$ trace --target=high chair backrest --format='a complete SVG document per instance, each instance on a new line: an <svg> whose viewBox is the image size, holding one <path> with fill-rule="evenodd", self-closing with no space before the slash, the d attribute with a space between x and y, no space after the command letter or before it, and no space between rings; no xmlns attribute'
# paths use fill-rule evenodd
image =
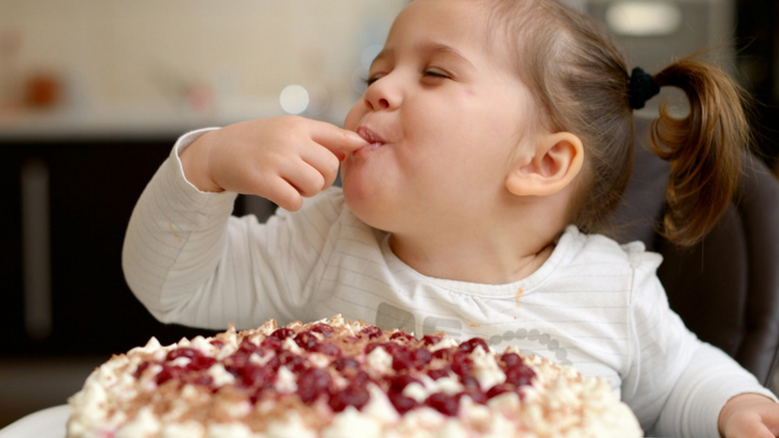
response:
<svg viewBox="0 0 779 438"><path fill-rule="evenodd" d="M663 254L664 261L657 273L666 289L670 305L699 338L721 348L757 377L764 385L768 385L779 357L779 183L764 164L758 158L746 153L737 195L721 221L703 241L690 248L679 248L657 234L655 224L665 208L664 193L669 165L645 149L649 142L649 120L636 117L636 150L633 173L623 201L612 218L617 239L622 242L641 240L651 250Z"/></svg>

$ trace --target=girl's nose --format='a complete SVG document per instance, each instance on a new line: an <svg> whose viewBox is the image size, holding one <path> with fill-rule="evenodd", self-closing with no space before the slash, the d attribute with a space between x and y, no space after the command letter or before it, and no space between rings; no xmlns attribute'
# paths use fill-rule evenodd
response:
<svg viewBox="0 0 779 438"><path fill-rule="evenodd" d="M366 104L374 111L381 110L396 109L401 100L400 93L392 78L388 75L379 79L369 86L365 93Z"/></svg>

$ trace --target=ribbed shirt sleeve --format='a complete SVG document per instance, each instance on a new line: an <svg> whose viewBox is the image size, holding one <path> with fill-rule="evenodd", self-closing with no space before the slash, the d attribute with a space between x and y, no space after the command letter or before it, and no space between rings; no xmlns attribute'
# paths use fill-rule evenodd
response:
<svg viewBox="0 0 779 438"><path fill-rule="evenodd" d="M736 395L747 392L762 394L776 400L774 395L724 352L700 340L688 330L679 316L670 309L664 290L655 272L662 258L658 255L636 250L631 256L634 267L633 292L630 305L631 349L631 363L628 375L623 377L622 397L633 409L642 425L653 436L719 437L718 418L721 410L729 399Z"/></svg>
<svg viewBox="0 0 779 438"><path fill-rule="evenodd" d="M724 352L706 343L700 343L691 356L691 359L683 370L665 405L661 411L656 430L658 435L666 436L719 437L718 422L720 412L730 398L743 393L755 393L764 395L776 401L775 395L760 385L756 378Z"/></svg>
<svg viewBox="0 0 779 438"><path fill-rule="evenodd" d="M207 130L199 130L182 136L143 192L130 219L123 246L122 263L126 281L135 295L158 320L205 328L224 329L232 322L239 328L253 327L269 318L295 318L306 304L303 285L309 281L337 212L325 209L329 214L324 215L308 201L297 215L281 212L264 224L259 224L253 215L240 218L231 216L236 193L202 193L186 180L178 154Z"/></svg>

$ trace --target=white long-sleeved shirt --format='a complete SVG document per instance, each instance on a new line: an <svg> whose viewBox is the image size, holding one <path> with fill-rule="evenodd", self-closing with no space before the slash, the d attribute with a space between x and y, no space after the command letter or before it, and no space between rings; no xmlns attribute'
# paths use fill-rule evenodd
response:
<svg viewBox="0 0 779 438"><path fill-rule="evenodd" d="M641 242L622 246L603 236L582 234L574 227L567 228L547 261L531 276L511 284L487 285L427 277L409 267L390 251L388 234L371 228L355 217L345 205L341 189L333 188L306 201L300 212L280 212L263 225L253 216L231 217L235 193L201 193L186 180L177 154L201 133L196 131L181 138L143 193L130 220L123 251L123 266L128 285L154 316L163 321L222 330L234 322L238 328L254 327L273 317L283 324L294 320L313 321L340 313L385 328L404 328L419 335L445 331L449 337L463 340L480 335L499 351L510 345L576 367L585 375L606 377L636 414L643 428L658 435L716 437L718 413L729 398L750 391L776 398L724 352L698 340L671 309L656 273L662 257L645 251Z"/></svg>

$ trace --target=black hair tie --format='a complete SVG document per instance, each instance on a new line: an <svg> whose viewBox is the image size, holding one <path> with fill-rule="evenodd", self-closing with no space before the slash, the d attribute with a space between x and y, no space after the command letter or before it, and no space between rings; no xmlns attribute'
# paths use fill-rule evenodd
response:
<svg viewBox="0 0 779 438"><path fill-rule="evenodd" d="M653 80L652 76L639 67L635 67L632 71L628 84L629 92L628 100L632 109L642 109L645 105L646 101L658 94L660 90L660 88L657 83Z"/></svg>

